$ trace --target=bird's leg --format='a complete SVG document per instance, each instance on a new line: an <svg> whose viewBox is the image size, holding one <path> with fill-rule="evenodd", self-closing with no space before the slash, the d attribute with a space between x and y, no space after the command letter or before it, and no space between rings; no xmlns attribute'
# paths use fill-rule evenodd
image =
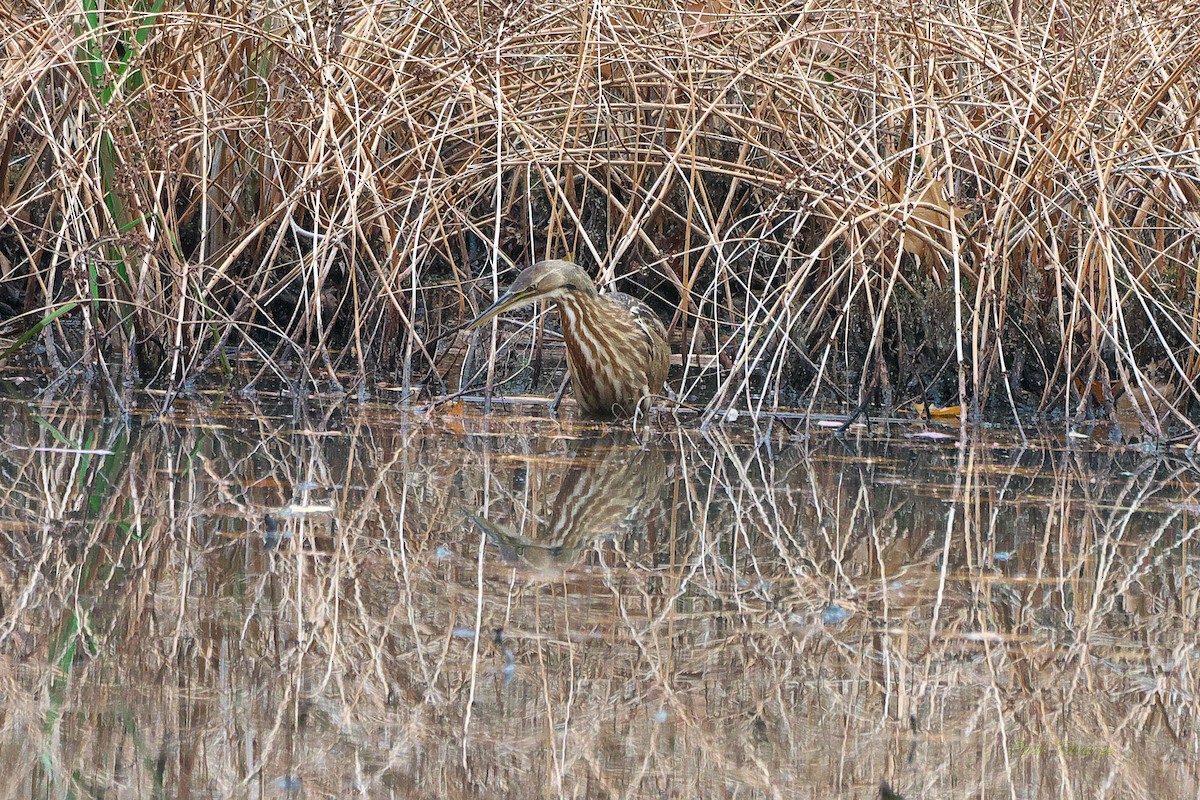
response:
<svg viewBox="0 0 1200 800"><path fill-rule="evenodd" d="M550 412L553 417L557 417L560 405L566 388L570 379L569 371L564 377L549 407Z"/></svg>
<svg viewBox="0 0 1200 800"><path fill-rule="evenodd" d="M869 399L863 401L851 414L836 430L837 433L844 433L853 423L857 419L861 416L866 420L867 429L870 434L871 424L868 408L870 403Z"/></svg>
<svg viewBox="0 0 1200 800"><path fill-rule="evenodd" d="M632 419L632 424L634 435L639 437L639 422L648 423L652 412L652 396L645 393L636 405Z"/></svg>

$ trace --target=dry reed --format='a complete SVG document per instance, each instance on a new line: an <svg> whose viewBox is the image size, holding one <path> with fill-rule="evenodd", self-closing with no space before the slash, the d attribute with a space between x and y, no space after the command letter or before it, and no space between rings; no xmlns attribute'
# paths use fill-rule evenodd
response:
<svg viewBox="0 0 1200 800"><path fill-rule="evenodd" d="M1121 407L1153 433L1194 426L1200 356L1199 144L1194 124L1200 92L1200 18L1188 4L1048 2L786 4L745 2L549 3L134 1L35 4L15 0L0 7L0 305L10 346L31 345L50 369L103 382L120 401L139 383L180 391L225 362L233 345L256 353L267 369L311 387L367 386L397 377L409 395L440 393L464 380L449 332L508 279L507 269L540 257L574 256L607 283L651 299L670 322L683 365L673 380L681 396L713 414L825 401L961 404L963 417L1061 413L1072 419Z"/></svg>

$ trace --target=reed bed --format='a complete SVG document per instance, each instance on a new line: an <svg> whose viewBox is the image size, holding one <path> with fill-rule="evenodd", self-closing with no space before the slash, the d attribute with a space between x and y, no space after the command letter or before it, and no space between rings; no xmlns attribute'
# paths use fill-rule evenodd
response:
<svg viewBox="0 0 1200 800"><path fill-rule="evenodd" d="M743 0L625 3L257 2L246 0L13 3L0 8L0 309L5 356L27 348L56 375L83 375L125 403L139 384L185 391L240 349L258 355L263 369L306 387L340 390L395 382L413 399L480 384L468 338L452 333L522 265L541 257L574 257L606 284L646 298L669 320L680 363L671 383L707 416L821 402L961 405L964 419L1126 412L1154 434L1195 428L1200 349L1200 169L1195 119L1200 88L1200 17L1188 4L1116 2L760 3Z"/></svg>
<svg viewBox="0 0 1200 800"><path fill-rule="evenodd" d="M1 797L260 795L447 797L871 796L882 779L909 798L973 795L1086 796L1102 784L1111 798L1192 797L1198 787L1196 517L1200 490L1188 464L1114 448L1032 451L1002 440L963 444L881 438L759 442L730 433L683 433L644 444L574 429L569 438L528 437L529 418L464 419L460 430L440 430L385 409L351 413L299 403L288 408L234 399L210 408L185 404L172 418L131 428L79 413L91 404L2 404L0 548ZM531 575L466 520L465 508L539 538L561 506L565 457L579 470L572 492L599 485L611 496L615 475L643 485L628 517L591 534L560 573Z"/></svg>

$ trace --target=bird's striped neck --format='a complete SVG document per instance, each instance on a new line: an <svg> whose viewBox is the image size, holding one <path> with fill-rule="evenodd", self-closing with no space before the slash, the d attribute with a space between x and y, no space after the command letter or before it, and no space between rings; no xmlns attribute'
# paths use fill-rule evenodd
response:
<svg viewBox="0 0 1200 800"><path fill-rule="evenodd" d="M612 353L614 345L624 332L606 327L603 305L610 301L597 294L585 294L581 292L561 298L557 301L560 313L568 357L568 364L578 399L584 411L591 414L610 415L614 413L613 405L619 401L615 377L619 366L614 361Z"/></svg>

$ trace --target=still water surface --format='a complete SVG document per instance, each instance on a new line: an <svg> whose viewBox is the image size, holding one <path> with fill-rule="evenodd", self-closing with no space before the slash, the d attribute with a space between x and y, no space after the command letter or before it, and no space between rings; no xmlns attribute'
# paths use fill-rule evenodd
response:
<svg viewBox="0 0 1200 800"><path fill-rule="evenodd" d="M819 427L694 431L666 423L645 436L513 413L485 418L471 410L415 416L384 405L262 404L232 397L179 406L171 417L116 424L81 400L0 400L0 797L600 797L701 798L880 797L882 780L902 797L1195 797L1199 787L1200 476L1184 452L1052 437L1025 447L1011 434L895 423L839 436Z"/></svg>

